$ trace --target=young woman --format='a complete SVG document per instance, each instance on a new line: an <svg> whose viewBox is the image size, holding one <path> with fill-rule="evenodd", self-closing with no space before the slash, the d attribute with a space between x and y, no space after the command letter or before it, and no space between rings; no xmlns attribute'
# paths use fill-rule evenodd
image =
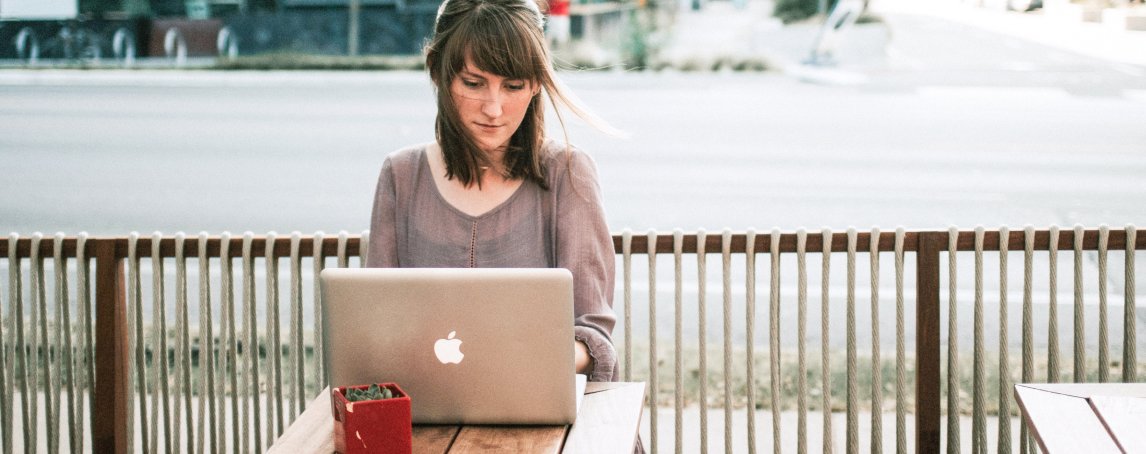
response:
<svg viewBox="0 0 1146 454"><path fill-rule="evenodd" d="M399 150L385 158L379 179L372 214L367 267L555 267L568 269L573 274L574 292L576 369L594 381L616 381L616 352L610 338L616 319L611 307L614 288L614 253L601 202L594 161L582 151L544 136L545 98L559 113L562 106L593 124L601 124L572 98L555 78L543 31L543 16L534 0L446 0L440 7L431 40L426 47L426 64L437 94L436 142Z"/></svg>

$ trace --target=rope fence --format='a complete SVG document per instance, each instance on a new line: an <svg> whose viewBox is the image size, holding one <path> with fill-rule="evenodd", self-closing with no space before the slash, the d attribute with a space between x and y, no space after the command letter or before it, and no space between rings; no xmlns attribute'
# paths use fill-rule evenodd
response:
<svg viewBox="0 0 1146 454"><path fill-rule="evenodd" d="M730 232L619 233L613 237L619 267L617 344L623 380L648 382L646 449L655 452L855 452L962 450L1035 452L1027 427L1014 428L1013 383L1041 381L1138 381L1136 287L1135 255L1146 249L1135 228L1075 228L909 231ZM325 385L320 294L315 278L326 266L362 266L368 235L279 234L155 234L108 238L11 234L0 242L0 341L0 446L3 452L134 452L243 453L265 451ZM1058 299L1060 288L1072 291L1071 373L1060 371ZM1060 251L1072 261L1072 279L1058 281ZM1011 294L1010 280L1019 276L1008 259L1021 258L1022 288ZM633 255L646 255L647 266L634 266ZM818 303L821 323L807 324ZM938 321L932 329L917 322L930 317ZM710 261L719 259L719 272L709 273ZM944 266L947 292L938 290ZM766 409L772 418L757 419L757 411ZM819 274L807 269L818 258ZM1012 344L1011 327L1022 331ZM807 361L819 347L819 361Z"/></svg>

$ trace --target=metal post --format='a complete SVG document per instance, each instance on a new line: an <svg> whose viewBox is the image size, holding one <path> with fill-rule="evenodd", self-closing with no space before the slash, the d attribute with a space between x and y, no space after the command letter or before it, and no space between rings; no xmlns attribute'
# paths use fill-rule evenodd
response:
<svg viewBox="0 0 1146 454"><path fill-rule="evenodd" d="M916 255L917 265L916 311L917 315L916 328L916 406L915 414L916 453L940 453L941 402L940 315L939 299L940 287L940 262L939 255L946 238L946 232L920 232Z"/></svg>
<svg viewBox="0 0 1146 454"><path fill-rule="evenodd" d="M95 355L96 379L91 403L93 451L103 453L125 453L129 452L128 439L128 399L132 398L128 384L128 357L124 259L117 247L118 242L114 239L94 239L89 241L96 261L96 336Z"/></svg>
<svg viewBox="0 0 1146 454"><path fill-rule="evenodd" d="M360 12L361 0L349 0L348 37L348 56L357 56L359 53L359 30Z"/></svg>

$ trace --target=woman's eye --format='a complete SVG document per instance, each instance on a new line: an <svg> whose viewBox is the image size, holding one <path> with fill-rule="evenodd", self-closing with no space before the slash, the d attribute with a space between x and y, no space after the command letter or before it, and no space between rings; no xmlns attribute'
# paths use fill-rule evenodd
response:
<svg viewBox="0 0 1146 454"><path fill-rule="evenodd" d="M519 91L525 89L525 84L523 83L519 83L517 84L508 84L507 83L506 88L513 91Z"/></svg>
<svg viewBox="0 0 1146 454"><path fill-rule="evenodd" d="M462 81L464 86L470 88L476 88L480 86L480 82L476 81L468 80L463 79Z"/></svg>

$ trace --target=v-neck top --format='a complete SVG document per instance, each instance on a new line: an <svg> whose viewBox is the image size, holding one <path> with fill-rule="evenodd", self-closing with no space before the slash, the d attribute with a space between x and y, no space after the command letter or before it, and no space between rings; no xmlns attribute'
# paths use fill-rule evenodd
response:
<svg viewBox="0 0 1146 454"><path fill-rule="evenodd" d="M436 185L429 163L426 144L406 148L390 154L383 163L374 200L366 263L367 267L508 268L566 268L572 273L574 282L574 330L576 339L585 343L595 364L589 380L611 381L616 379L616 354L610 338L616 318L612 308L615 258L611 236L606 225L594 161L584 152L555 141L546 141L541 152L550 189L546 190L532 181L524 181L506 200L478 216L469 215L447 202Z"/></svg>

